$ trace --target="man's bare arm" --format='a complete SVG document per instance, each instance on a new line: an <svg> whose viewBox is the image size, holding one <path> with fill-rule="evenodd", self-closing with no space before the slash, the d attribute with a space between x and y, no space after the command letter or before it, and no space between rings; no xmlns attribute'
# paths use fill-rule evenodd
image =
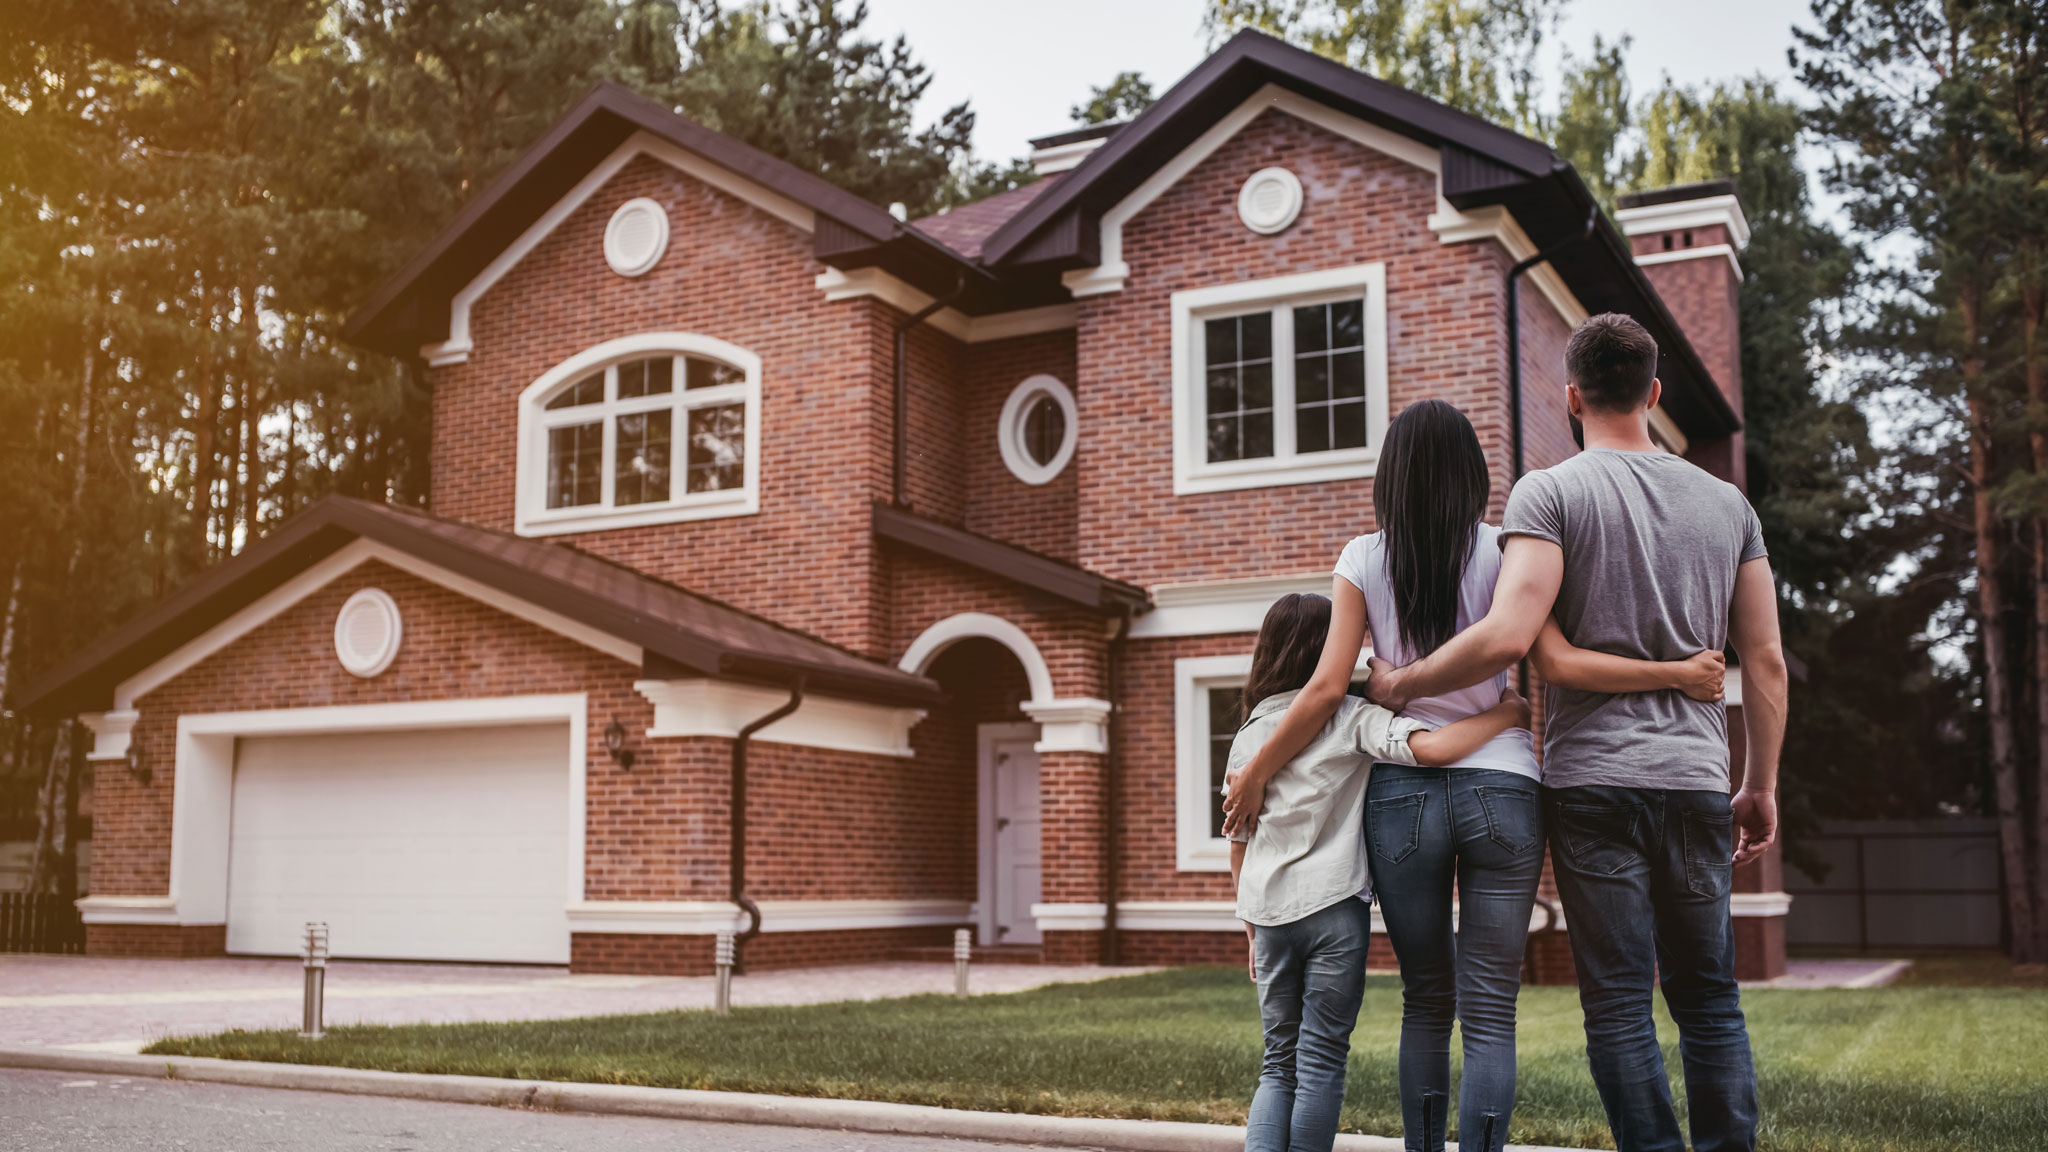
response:
<svg viewBox="0 0 2048 1152"><path fill-rule="evenodd" d="M1525 535L1508 536L1493 602L1488 614L1428 657L1398 670L1375 657L1365 691L1376 702L1398 712L1416 698L1440 695L1480 683L1521 659L1536 641L1553 608L1561 584L1563 567L1562 549L1552 542Z"/></svg>
<svg viewBox="0 0 2048 1152"><path fill-rule="evenodd" d="M1730 619L1730 645L1740 662L1746 751L1743 778L1733 801L1736 832L1735 863L1742 864L1761 855L1775 841L1778 831L1776 792L1780 756L1787 718L1788 673L1781 639L1774 578L1767 559L1759 558L1743 564L1738 570Z"/></svg>

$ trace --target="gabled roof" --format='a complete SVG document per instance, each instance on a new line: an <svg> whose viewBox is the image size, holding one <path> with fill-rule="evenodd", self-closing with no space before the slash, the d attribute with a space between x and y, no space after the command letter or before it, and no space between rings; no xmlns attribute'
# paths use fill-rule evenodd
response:
<svg viewBox="0 0 2048 1152"><path fill-rule="evenodd" d="M532 540L391 506L330 496L169 598L92 644L29 686L22 698L23 709L40 712L102 711L109 707L116 686L358 538L377 542L644 649L649 669L659 676L686 674L779 683L801 674L813 693L895 704L930 704L941 698L935 683L569 547Z"/></svg>
<svg viewBox="0 0 2048 1152"><path fill-rule="evenodd" d="M1575 170L1544 144L1253 30L1239 32L1146 110L1114 132L1055 185L982 240L980 260L1000 272L1074 269L1097 264L1101 217L1215 125L1268 85L1278 86L1325 106L1439 150L1441 195L1460 211L1499 205L1506 209L1540 252L1583 234L1589 215L1595 217L1594 235L1559 252L1549 263L1589 312L1620 311L1643 321L1664 351L1665 406L1688 435L1714 437L1739 430L1739 419L1698 355Z"/></svg>
<svg viewBox="0 0 2048 1152"><path fill-rule="evenodd" d="M1022 547L923 517L907 510L879 502L873 506L872 525L874 536L950 560L1094 612L1144 610L1151 602L1144 589Z"/></svg>

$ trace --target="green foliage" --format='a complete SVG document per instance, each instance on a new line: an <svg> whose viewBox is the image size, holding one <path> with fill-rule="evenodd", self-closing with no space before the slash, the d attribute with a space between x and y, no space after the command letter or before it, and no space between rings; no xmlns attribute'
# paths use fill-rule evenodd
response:
<svg viewBox="0 0 2048 1152"><path fill-rule="evenodd" d="M1127 71L1118 74L1108 85L1092 88L1089 100L1070 109L1070 117L1076 124L1087 125L1124 121L1134 117L1154 103L1156 97L1150 84L1137 72Z"/></svg>
<svg viewBox="0 0 2048 1152"><path fill-rule="evenodd" d="M1254 988L1239 970L1184 969L961 1001L943 996L777 1008L740 1008L728 1017L696 1012L497 1024L337 1028L315 1043L288 1030L160 1041L149 1052L392 1070L854 1098L1009 1112L1242 1123L1257 1078L1261 1045ZM2048 1042L2048 997L2023 989L1921 987L1867 990L1750 990L1743 995L1766 1109L1764 1139L1781 1152L2019 1152L2034 1149L2048 1116L2048 1068L2035 1056ZM1589 1148L1611 1146L1605 1116L1585 1063L1583 1023L1576 990L1560 987L1525 987L1519 1004L1517 1103L1509 1142ZM1351 1049L1342 1119L1346 1131L1400 1132L1396 1086L1402 994L1397 977L1370 976ZM1668 1075L1680 1075L1674 1028L1659 1004L1658 1023Z"/></svg>

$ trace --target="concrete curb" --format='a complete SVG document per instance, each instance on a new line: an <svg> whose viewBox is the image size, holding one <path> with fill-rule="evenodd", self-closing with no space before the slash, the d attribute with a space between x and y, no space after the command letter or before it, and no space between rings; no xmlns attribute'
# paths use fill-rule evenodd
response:
<svg viewBox="0 0 2048 1152"><path fill-rule="evenodd" d="M410 1074L332 1067L237 1061L195 1057L100 1054L40 1048L0 1050L0 1068L33 1069L379 1096L575 1113L624 1115L1032 1144L1123 1152L1242 1152L1245 1136L1242 1127L1193 1123L1062 1117L972 1111L878 1102L432 1074ZM1339 1135L1336 1152L1402 1152L1402 1141L1378 1136ZM1569 1150L1513 1146L1516 1152L1565 1152Z"/></svg>

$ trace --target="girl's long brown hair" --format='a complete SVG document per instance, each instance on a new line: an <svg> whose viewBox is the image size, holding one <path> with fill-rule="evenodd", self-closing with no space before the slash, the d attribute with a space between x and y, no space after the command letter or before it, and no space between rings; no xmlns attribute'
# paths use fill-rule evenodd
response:
<svg viewBox="0 0 2048 1152"><path fill-rule="evenodd" d="M1268 609L1256 641L1250 672L1242 697L1240 720L1247 717L1260 701L1277 694L1305 687L1316 669L1329 631L1332 607L1330 599L1317 594L1295 593L1282 596Z"/></svg>
<svg viewBox="0 0 2048 1152"><path fill-rule="evenodd" d="M1428 399L1409 406L1389 425L1374 478L1373 503L1382 534L1400 634L1420 658L1437 650L1455 634L1462 576L1475 546L1476 528L1490 498L1490 474L1476 433L1462 412L1442 400Z"/></svg>

